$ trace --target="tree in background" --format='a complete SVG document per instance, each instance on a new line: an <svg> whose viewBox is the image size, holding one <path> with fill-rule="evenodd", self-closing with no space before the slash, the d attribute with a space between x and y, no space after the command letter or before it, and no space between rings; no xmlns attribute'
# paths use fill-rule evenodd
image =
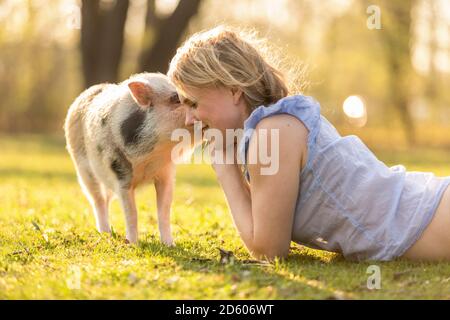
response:
<svg viewBox="0 0 450 320"><path fill-rule="evenodd" d="M171 15L162 19L156 15L155 4L155 0L148 0L147 8L146 23L142 52L140 56L139 71L156 72L161 72L166 73L168 68L168 64L175 53L178 45L190 21L197 13L202 0L181 0ZM150 41L152 34L154 39L153 44Z"/></svg>
<svg viewBox="0 0 450 320"><path fill-rule="evenodd" d="M58 1L46 1L24 0L22 1L0 1L0 130L13 133L20 132L54 132L62 129L62 120L66 113L67 107L74 95L79 89L79 83L78 72L67 72L71 67L76 68L75 60L77 56L68 43L72 37L65 28L65 17L61 14Z"/></svg>
<svg viewBox="0 0 450 320"><path fill-rule="evenodd" d="M388 85L389 99L392 104L395 108L402 121L405 130L408 143L411 147L416 144L416 138L414 122L409 108L411 100L411 84L414 71L411 61L412 52L410 44L411 30L412 23L411 14L415 0L406 0L401 2L384 0L382 11L387 20L379 34L385 45L385 50L387 65L389 72L389 81Z"/></svg>
<svg viewBox="0 0 450 320"><path fill-rule="evenodd" d="M276 2L267 0L230 0L226 2L213 0L29 0L0 0L0 130L4 132L60 132L69 105L85 86L104 81L115 82L126 77L132 72L149 71L165 72L177 46L186 33L191 33L223 23L244 27L256 28L285 57L287 63L303 61L309 66L307 94L317 97L330 120L347 133L361 134L375 145L381 143L389 147L393 140L403 144L407 136L410 141L427 142L443 145L450 143L447 133L450 122L450 93L447 89L450 78L450 64L445 60L450 53L445 36L450 24L449 6L447 0L410 0L403 2L339 0L339 7L336 0L281 0ZM355 94L360 95L366 102L369 120L364 128L351 127L342 110L342 103L346 97ZM382 30L369 30L366 26L367 15L366 9L369 4L379 5L382 10Z"/></svg>
<svg viewBox="0 0 450 320"><path fill-rule="evenodd" d="M105 3L100 0L83 0L81 10L81 47L84 81L86 87L103 82L117 82L124 44L124 33L129 5L129 0L117 0ZM166 73L168 64L176 49L191 19L198 11L201 0L180 0L172 14L164 18L160 18L156 12L155 0L147 0L147 6L146 23L142 51L140 55L139 72L145 71Z"/></svg>
<svg viewBox="0 0 450 320"><path fill-rule="evenodd" d="M84 79L86 87L102 82L115 82L117 78L122 55L124 40L124 31L129 4L129 0L120 0L105 4L99 0L83 0L81 8L82 25L81 28L81 47L83 71Z"/></svg>

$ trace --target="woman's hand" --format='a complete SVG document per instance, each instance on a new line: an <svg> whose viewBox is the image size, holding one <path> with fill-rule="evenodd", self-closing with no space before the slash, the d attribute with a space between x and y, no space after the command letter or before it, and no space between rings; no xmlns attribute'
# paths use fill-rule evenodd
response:
<svg viewBox="0 0 450 320"><path fill-rule="evenodd" d="M223 147L219 146L213 141L209 141L206 147L208 148L209 153L211 160L211 165L216 174L219 179L224 175L231 170L235 170L234 166L237 166L237 144L235 143L231 145Z"/></svg>

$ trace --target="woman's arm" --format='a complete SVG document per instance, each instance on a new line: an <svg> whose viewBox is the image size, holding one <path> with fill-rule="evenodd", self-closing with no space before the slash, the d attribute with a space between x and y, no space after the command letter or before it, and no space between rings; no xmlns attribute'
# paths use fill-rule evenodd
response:
<svg viewBox="0 0 450 320"><path fill-rule="evenodd" d="M259 130L267 130L268 150L272 150L272 144L278 143L278 171L271 175L261 174L261 169L267 167L258 160L255 164L247 164L251 183L249 187L242 174L237 164L230 164L214 165L217 176L226 196L235 225L245 245L255 258L263 258L272 259L276 257L285 257L289 251L295 206L297 200L302 159L305 153L306 144L308 131L301 122L292 116L283 114L269 117L259 122L250 141L248 154L256 153L260 143L257 138ZM271 140L270 129L278 129L280 139ZM270 155L273 160L277 160L274 155Z"/></svg>

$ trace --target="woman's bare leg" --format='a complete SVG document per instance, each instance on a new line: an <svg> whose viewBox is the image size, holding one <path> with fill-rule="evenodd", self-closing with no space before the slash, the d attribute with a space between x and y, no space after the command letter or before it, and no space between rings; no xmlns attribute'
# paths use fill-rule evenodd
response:
<svg viewBox="0 0 450 320"><path fill-rule="evenodd" d="M441 200L434 217L419 239L412 247L408 249L402 257L413 260L434 261L445 260L450 262L450 185L444 193Z"/></svg>

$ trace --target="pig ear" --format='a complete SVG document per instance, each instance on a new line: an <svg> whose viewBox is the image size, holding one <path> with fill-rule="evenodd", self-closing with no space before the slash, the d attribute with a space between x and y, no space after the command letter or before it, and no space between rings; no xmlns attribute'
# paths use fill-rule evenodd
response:
<svg viewBox="0 0 450 320"><path fill-rule="evenodd" d="M128 87L130 91L133 98L140 107L144 108L148 108L153 106L152 101L153 95L153 91L149 84L147 82L141 81L132 81L128 83Z"/></svg>

